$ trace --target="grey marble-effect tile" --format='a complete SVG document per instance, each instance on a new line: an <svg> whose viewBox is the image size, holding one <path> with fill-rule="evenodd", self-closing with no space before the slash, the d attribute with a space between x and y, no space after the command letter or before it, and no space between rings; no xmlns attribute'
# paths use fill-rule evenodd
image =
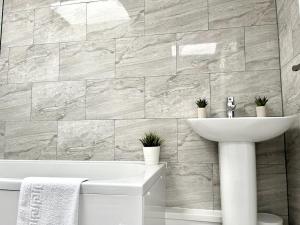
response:
<svg viewBox="0 0 300 225"><path fill-rule="evenodd" d="M82 42L60 43L60 80L79 80L92 79L113 78L115 73L115 41L112 40L108 41L94 41Z"/></svg>
<svg viewBox="0 0 300 225"><path fill-rule="evenodd" d="M168 207L194 208L198 208L213 209L213 205L212 178L213 171L212 164L186 163L169 163L167 170L167 188L166 192L167 196L166 203Z"/></svg>
<svg viewBox="0 0 300 225"><path fill-rule="evenodd" d="M274 24L277 25L277 24L276 5L275 0L255 0L254 13L254 20L253 24L258 25Z"/></svg>
<svg viewBox="0 0 300 225"><path fill-rule="evenodd" d="M30 119L31 101L31 84L6 84L8 85L4 85L0 86L0 121L18 121L22 120L25 121Z"/></svg>
<svg viewBox="0 0 300 225"><path fill-rule="evenodd" d="M1 120L0 125L0 159L3 159L4 158L4 154L5 140L4 136L5 134L5 122L2 122Z"/></svg>
<svg viewBox="0 0 300 225"><path fill-rule="evenodd" d="M52 81L57 81L59 72L59 49L58 44L47 44L43 45L32 45L28 46L14 47L10 48L9 55L9 64L8 79L8 83L24 83L29 82Z"/></svg>
<svg viewBox="0 0 300 225"><path fill-rule="evenodd" d="M92 80L87 82L86 99L86 119L129 119L144 118L144 78L127 78L125 79Z"/></svg>
<svg viewBox="0 0 300 225"><path fill-rule="evenodd" d="M144 23L145 19L144 0L119 0L121 1L107 0L109 1L99 0L101 1L92 2L87 4L87 39L90 40L111 38L115 38L144 35Z"/></svg>
<svg viewBox="0 0 300 225"><path fill-rule="evenodd" d="M161 35L147 36L131 38L117 39L116 46L116 77L142 77L146 76L167 75L172 75L176 73L176 38L174 33L169 35Z"/></svg>
<svg viewBox="0 0 300 225"><path fill-rule="evenodd" d="M74 41L81 41L86 39L86 4L75 4L71 5L62 6L36 9L35 12L34 38L34 42L38 44L45 43L63 42Z"/></svg>
<svg viewBox="0 0 300 225"><path fill-rule="evenodd" d="M7 13L4 15L2 31L2 39L1 43L2 47L14 46L21 45L29 45L33 43L33 39L34 19L34 14L33 10L29 10L27 11L13 12Z"/></svg>
<svg viewBox="0 0 300 225"><path fill-rule="evenodd" d="M293 54L296 55L300 54L300 22L299 22L298 21L298 25L294 27L292 32L293 46ZM299 20L300 21L300 18Z"/></svg>
<svg viewBox="0 0 300 225"><path fill-rule="evenodd" d="M221 73L211 74L211 113L213 117L226 117L226 102L227 96L234 96L237 105L236 110L236 116L256 116L256 106L254 101L256 96L267 96L269 100L267 107L267 112L268 116L282 116L281 86L280 75L280 70L266 70L264 71L243 72L225 73Z"/></svg>
<svg viewBox="0 0 300 225"><path fill-rule="evenodd" d="M150 77L146 77L145 88L146 89L145 96L145 114L146 118L182 118L197 117L197 107L195 101L200 97L206 98L210 102L209 74L198 74L196 75L182 75L172 76Z"/></svg>
<svg viewBox="0 0 300 225"><path fill-rule="evenodd" d="M213 164L213 209L216 210L220 210L221 208L221 203L220 186L220 182L219 169L219 165L217 164Z"/></svg>
<svg viewBox="0 0 300 225"><path fill-rule="evenodd" d="M0 85L6 84L7 82L8 66L8 57L2 56L1 54L0 59Z"/></svg>
<svg viewBox="0 0 300 225"><path fill-rule="evenodd" d="M171 0L145 0L145 30L146 34L161 34L166 33L187 32L201 30L208 30L208 15L207 0L179 0L175 1Z"/></svg>
<svg viewBox="0 0 300 225"><path fill-rule="evenodd" d="M178 122L178 161L185 163L217 163L218 161L217 143L209 141L201 137L192 130L185 119L179 119Z"/></svg>
<svg viewBox="0 0 300 225"><path fill-rule="evenodd" d="M58 121L58 136L57 157L58 159L69 160L114 160L114 121L99 121L101 120L95 121L87 120L85 121Z"/></svg>
<svg viewBox="0 0 300 225"><path fill-rule="evenodd" d="M202 31L195 33L178 34L177 37L178 42L177 67L177 74L188 74L208 72L242 71L245 71L245 55L244 48L245 50L244 35L244 28L235 28L231 29L213 30L206 31Z"/></svg>
<svg viewBox="0 0 300 225"><path fill-rule="evenodd" d="M280 164L284 165L285 163L285 153L284 136L282 135L280 136L270 140L258 143L256 143L256 158L257 164Z"/></svg>
<svg viewBox="0 0 300 225"><path fill-rule="evenodd" d="M6 122L5 138L6 142L5 147L5 159L18 159L27 160L25 159L36 160L46 159L48 160L52 159L56 159L57 132L57 122L53 121L28 121L24 122Z"/></svg>
<svg viewBox="0 0 300 225"><path fill-rule="evenodd" d="M32 107L31 120L78 120L85 119L85 82L79 81L65 81L63 82L56 82L34 83L32 89Z"/></svg>
<svg viewBox="0 0 300 225"><path fill-rule="evenodd" d="M288 215L287 192L286 176L285 165L258 165L257 168L258 203L258 211L261 212L270 213L280 215Z"/></svg>
<svg viewBox="0 0 300 225"><path fill-rule="evenodd" d="M249 26L253 24L254 16L255 0L208 0L209 16L209 28L212 29L235 27Z"/></svg>
<svg viewBox="0 0 300 225"><path fill-rule="evenodd" d="M160 161L175 162L177 161L177 123L176 119L140 119L136 120L115 120L115 160L143 160L143 146L138 140L143 137L145 133L151 131L156 133L165 140L162 146L161 145Z"/></svg>
<svg viewBox="0 0 300 225"><path fill-rule="evenodd" d="M14 11L18 11L34 9L38 8L47 7L56 6L60 4L58 0L6 0L4 6L5 11L9 12Z"/></svg>
<svg viewBox="0 0 300 225"><path fill-rule="evenodd" d="M278 38L277 25L265 25L263 26L254 26L245 28L245 40L246 62L246 70L256 70L275 69L279 69L280 67L279 59Z"/></svg>
<svg viewBox="0 0 300 225"><path fill-rule="evenodd" d="M291 115L300 112L300 91L299 87L300 83L300 71L296 72L292 71L292 66L295 65L299 64L300 60L300 54L292 60L287 64L288 65L283 66L281 71L282 87L283 100L284 108L284 114L287 115Z"/></svg>

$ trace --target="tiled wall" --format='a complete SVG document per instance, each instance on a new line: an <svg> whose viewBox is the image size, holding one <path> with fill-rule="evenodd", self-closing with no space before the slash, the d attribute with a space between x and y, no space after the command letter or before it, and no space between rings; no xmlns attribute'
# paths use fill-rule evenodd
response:
<svg viewBox="0 0 300 225"><path fill-rule="evenodd" d="M186 124L186 118L196 117L195 100L199 97L208 97L210 116L225 117L225 98L230 95L236 96L237 116L255 116L255 107L253 102L255 95L266 95L270 98L269 115L282 116L282 106L276 11L275 0L119 0L78 1L62 0L5 0L0 79L0 113L1 155L7 159L61 159L84 160L143 160L142 147L138 140L147 130L157 131L165 140L160 159L169 162L167 183L168 187L167 196L168 206L213 209L220 209L217 151L216 144L198 137ZM287 216L287 202L283 136L274 140L259 144L257 153L259 209L265 211Z"/></svg>
<svg viewBox="0 0 300 225"><path fill-rule="evenodd" d="M300 165L299 161L300 157L300 72L292 72L292 66L300 63L300 4L298 0L277 0L278 10L279 35L280 39L280 52L282 75L282 85L284 113L286 115L298 114L298 121L286 136L287 162L287 168L289 205L290 225L300 225Z"/></svg>

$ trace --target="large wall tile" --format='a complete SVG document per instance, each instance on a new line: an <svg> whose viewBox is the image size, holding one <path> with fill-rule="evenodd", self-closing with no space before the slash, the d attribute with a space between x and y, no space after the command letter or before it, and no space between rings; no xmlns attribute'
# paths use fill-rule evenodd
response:
<svg viewBox="0 0 300 225"><path fill-rule="evenodd" d="M53 122L34 122L29 121L25 122L7 122L6 124L5 137L6 141L5 150L5 159L29 159L33 160L40 159L56 159L57 132L57 122L51 121Z"/></svg>
<svg viewBox="0 0 300 225"><path fill-rule="evenodd" d="M37 83L33 84L32 93L32 111L31 116L32 120L78 120L85 119L85 82L77 81L67 81L63 82L53 82Z"/></svg>
<svg viewBox="0 0 300 225"><path fill-rule="evenodd" d="M220 210L221 208L221 203L220 186L220 182L219 169L219 165L217 164L213 164L213 209L216 210Z"/></svg>
<svg viewBox="0 0 300 225"><path fill-rule="evenodd" d="M55 42L78 41L85 40L86 36L86 4L75 4L71 5L61 6L56 7L35 9L34 42L36 43L51 43Z"/></svg>
<svg viewBox="0 0 300 225"><path fill-rule="evenodd" d="M6 84L7 82L8 66L8 57L4 56L1 55L0 58L0 85Z"/></svg>
<svg viewBox="0 0 300 225"><path fill-rule="evenodd" d="M253 24L254 14L255 1L253 0L208 0L209 6L208 5L209 11L209 28L212 29L232 27L248 26Z"/></svg>
<svg viewBox="0 0 300 225"><path fill-rule="evenodd" d="M113 145L114 141L114 121L58 121L58 135L57 158L67 160L114 160L114 149Z"/></svg>
<svg viewBox="0 0 300 225"><path fill-rule="evenodd" d="M77 80L92 79L113 78L115 73L115 43L112 39L111 41L94 41L84 42L64 43L60 44L60 80Z"/></svg>
<svg viewBox="0 0 300 225"><path fill-rule="evenodd" d="M50 81L54 81L58 80L59 66L59 51L58 44L48 44L44 45L35 45L16 47L10 48L9 55L9 60L8 83L24 83L29 82Z"/></svg>
<svg viewBox="0 0 300 225"><path fill-rule="evenodd" d="M147 36L132 38L117 39L116 48L116 75L119 77L139 77L144 76L167 75L171 75L176 73L176 50L175 35L163 35Z"/></svg>
<svg viewBox="0 0 300 225"><path fill-rule="evenodd" d="M169 163L167 170L167 206L170 207L194 208L198 208L213 209L212 179L212 164L186 163Z"/></svg>
<svg viewBox="0 0 300 225"><path fill-rule="evenodd" d="M287 206L287 194L286 173L284 165L257 165L257 175L258 197L258 211L261 212L271 213L279 215L288 215Z"/></svg>
<svg viewBox="0 0 300 225"><path fill-rule="evenodd" d="M236 28L232 29L202 31L195 33L180 34L177 36L178 42L177 69L177 73L184 74L210 72L237 71L244 71L245 67L244 50L245 46L244 41L244 28Z"/></svg>
<svg viewBox="0 0 300 225"><path fill-rule="evenodd" d="M31 84L7 84L9 85L4 85L0 86L0 121L9 121L28 120L30 119L31 101Z"/></svg>
<svg viewBox="0 0 300 225"><path fill-rule="evenodd" d="M144 0L126 0L114 1L111 0L107 1L100 1L92 2L87 4L87 39L90 40L112 38L116 38L132 36L138 36L144 34Z"/></svg>
<svg viewBox="0 0 300 225"><path fill-rule="evenodd" d="M197 108L195 102L199 97L206 97L208 101L210 101L209 74L198 74L196 75L183 75L173 76L151 77L147 77L145 86L146 90L145 108L146 118L181 118L196 117L197 113Z"/></svg>
<svg viewBox="0 0 300 225"><path fill-rule="evenodd" d="M266 25L264 26L259 26L247 27L245 31L246 59L246 70L254 70L275 69L279 69L280 67L279 61L278 38L277 25Z"/></svg>
<svg viewBox="0 0 300 225"><path fill-rule="evenodd" d="M28 10L30 11L25 11L6 13L3 20L2 34L2 38L1 45L4 46L28 45L33 44L34 15L34 14L33 10Z"/></svg>
<svg viewBox="0 0 300 225"><path fill-rule="evenodd" d="M276 9L276 5L275 1L277 0L255 0L254 15L254 20L253 24L257 25L272 24L277 24Z"/></svg>
<svg viewBox="0 0 300 225"><path fill-rule="evenodd" d="M154 34L171 33L192 31L203 30L208 30L208 17L207 0L180 0L176 1L170 0L146 0L145 29L146 34Z"/></svg>
<svg viewBox="0 0 300 225"><path fill-rule="evenodd" d="M4 5L5 7L5 11L9 12L12 11L17 11L33 9L44 7L48 7L58 5L60 4L58 0L6 0Z"/></svg>
<svg viewBox="0 0 300 225"><path fill-rule="evenodd" d="M256 116L254 99L258 96L267 96L269 100L267 107L267 112L269 116L282 116L281 88L280 75L280 70L267 70L265 71L247 72L223 73L211 74L211 112L213 116L220 117L226 117L226 102L228 96L234 96L236 105L236 116Z"/></svg>
<svg viewBox="0 0 300 225"><path fill-rule="evenodd" d="M172 162L177 161L177 121L174 119L141 119L137 120L117 120L115 123L115 160L143 160L142 144L138 140L143 137L145 133L150 131L155 132L165 140L161 148L160 160L165 161Z"/></svg>
<svg viewBox="0 0 300 225"><path fill-rule="evenodd" d="M87 119L115 119L144 118L144 78L129 78L125 79L119 79L99 80L87 81L86 106L86 115Z"/></svg>
<svg viewBox="0 0 300 225"><path fill-rule="evenodd" d="M4 153L5 141L4 137L5 133L5 122L0 122L0 159L3 159L4 157Z"/></svg>
<svg viewBox="0 0 300 225"><path fill-rule="evenodd" d="M217 143L209 141L201 137L193 131L187 123L186 119L179 119L178 122L178 161L186 163L218 163Z"/></svg>
<svg viewBox="0 0 300 225"><path fill-rule="evenodd" d="M284 110L284 114L287 115L291 115L300 112L300 71L296 72L292 71L292 66L300 63L300 54L292 60L286 65L282 67L282 75L281 73L282 81L282 90L283 96Z"/></svg>

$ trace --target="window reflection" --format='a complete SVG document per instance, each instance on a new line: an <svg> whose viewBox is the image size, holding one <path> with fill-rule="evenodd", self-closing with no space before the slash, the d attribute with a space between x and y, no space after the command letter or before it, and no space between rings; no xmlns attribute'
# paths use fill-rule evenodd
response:
<svg viewBox="0 0 300 225"><path fill-rule="evenodd" d="M215 43L202 43L200 44L196 44L180 45L179 48L179 56L184 56L201 55L211 55L215 54L217 44Z"/></svg>

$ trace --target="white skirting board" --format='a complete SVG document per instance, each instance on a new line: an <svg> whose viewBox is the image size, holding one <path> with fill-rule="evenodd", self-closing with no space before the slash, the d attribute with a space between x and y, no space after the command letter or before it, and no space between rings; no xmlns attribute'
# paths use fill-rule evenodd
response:
<svg viewBox="0 0 300 225"><path fill-rule="evenodd" d="M198 209L194 209L174 208L170 207L166 209L165 219L166 217L166 225L221 225L221 214L220 210L208 210Z"/></svg>

